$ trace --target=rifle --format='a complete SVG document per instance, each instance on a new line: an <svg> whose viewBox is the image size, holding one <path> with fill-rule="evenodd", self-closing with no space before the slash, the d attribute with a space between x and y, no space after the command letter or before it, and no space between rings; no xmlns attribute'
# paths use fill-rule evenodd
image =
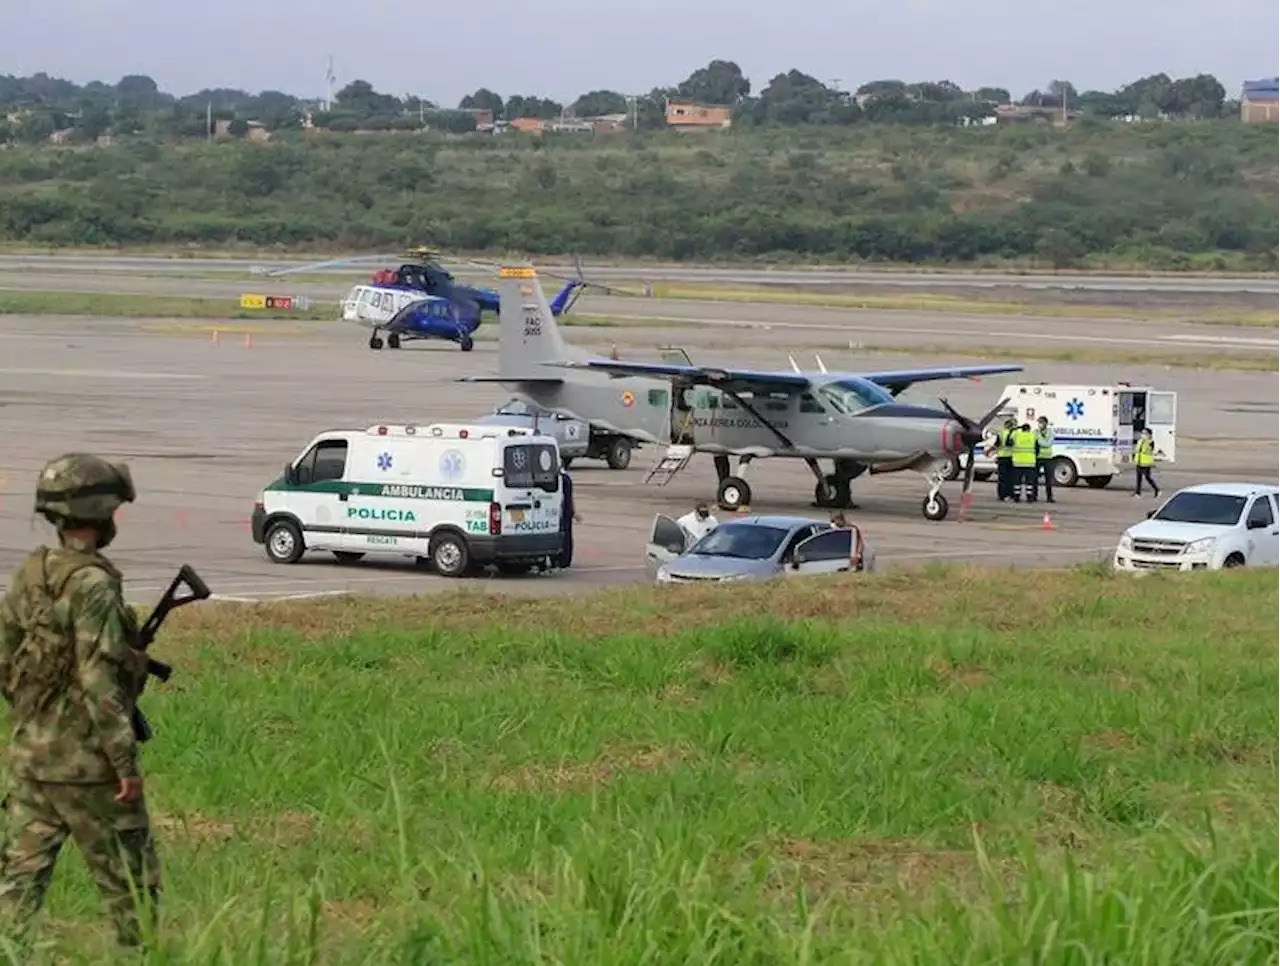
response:
<svg viewBox="0 0 1280 966"><path fill-rule="evenodd" d="M180 606L206 599L210 596L210 591L196 572L188 565L184 564L175 576L163 596L140 629L137 638L136 649L146 652L169 613ZM142 711L135 706L131 720L135 738L141 743L152 739L153 733ZM166 683L172 675L172 666L148 657L146 668L148 677L144 678L142 690L145 690L146 680L153 676ZM176 592L184 585L191 590L189 594L179 597Z"/></svg>

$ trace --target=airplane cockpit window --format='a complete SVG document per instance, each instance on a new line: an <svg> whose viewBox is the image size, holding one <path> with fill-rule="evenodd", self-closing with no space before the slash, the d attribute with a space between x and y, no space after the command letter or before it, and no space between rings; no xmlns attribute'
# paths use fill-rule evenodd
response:
<svg viewBox="0 0 1280 966"><path fill-rule="evenodd" d="M853 415L874 406L893 402L893 397L888 391L867 380L859 379L844 379L820 385L816 390L819 398L837 412L843 415Z"/></svg>
<svg viewBox="0 0 1280 966"><path fill-rule="evenodd" d="M825 409L812 393L806 392L801 394L800 399L800 413L824 413Z"/></svg>

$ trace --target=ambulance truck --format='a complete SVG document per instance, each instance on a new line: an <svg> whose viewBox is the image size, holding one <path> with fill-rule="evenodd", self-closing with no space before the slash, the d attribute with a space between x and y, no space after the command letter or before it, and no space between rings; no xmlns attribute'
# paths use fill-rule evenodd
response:
<svg viewBox="0 0 1280 966"><path fill-rule="evenodd" d="M1009 400L1004 409L987 425L991 433L1003 427L1006 418L1012 416L1018 424L1028 423L1034 431L1039 417L1046 416L1053 433L1053 482L1055 486L1074 486L1080 479L1093 488L1104 488L1118 474L1131 472L1133 444L1144 427L1151 428L1158 461L1172 463L1176 456L1177 393L1121 383L1110 385L1031 384L1006 386L998 398ZM996 471L995 456L983 452L995 442L992 435L974 449L975 480L988 480ZM953 466L954 475L963 473Z"/></svg>
<svg viewBox="0 0 1280 966"><path fill-rule="evenodd" d="M440 575L458 577L491 563L510 573L556 559L562 551L560 457L555 438L512 427L440 423L429 425L376 425L364 430L336 430L318 434L260 495L251 518L252 536L274 563L296 563L306 551L330 551L340 563L354 562L369 553L408 556L431 564Z"/></svg>

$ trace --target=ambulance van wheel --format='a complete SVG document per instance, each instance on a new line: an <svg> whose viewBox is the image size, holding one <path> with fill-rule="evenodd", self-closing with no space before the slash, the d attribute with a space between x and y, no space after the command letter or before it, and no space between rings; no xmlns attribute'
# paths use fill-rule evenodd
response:
<svg viewBox="0 0 1280 966"><path fill-rule="evenodd" d="M393 333L388 334L387 343L388 348L395 350L400 348L401 345L399 333Z"/></svg>
<svg viewBox="0 0 1280 966"><path fill-rule="evenodd" d="M1105 488L1111 481L1114 476L1108 475L1094 476L1085 477L1085 482L1090 488L1099 489Z"/></svg>
<svg viewBox="0 0 1280 966"><path fill-rule="evenodd" d="M751 489L744 479L730 476L722 480L718 488L717 497L718 504L722 509L732 511L749 505L751 496Z"/></svg>
<svg viewBox="0 0 1280 966"><path fill-rule="evenodd" d="M276 563L292 564L300 559L306 549L299 529L295 523L286 519L279 519L269 523L264 536L264 548L269 559Z"/></svg>
<svg viewBox="0 0 1280 966"><path fill-rule="evenodd" d="M459 577L466 573L470 565L470 553L465 541L454 533L443 533L432 539L429 554L431 562L438 574L447 577Z"/></svg>
<svg viewBox="0 0 1280 966"><path fill-rule="evenodd" d="M926 495L922 502L922 512L924 517L931 521L941 521L947 516L949 508L948 502L941 493L931 497Z"/></svg>
<svg viewBox="0 0 1280 966"><path fill-rule="evenodd" d="M605 458L608 466L615 470L623 470L628 467L631 459L631 441L621 436L610 441L606 449Z"/></svg>
<svg viewBox="0 0 1280 966"><path fill-rule="evenodd" d="M364 557L364 553L360 552L340 551L334 551L334 556L337 562L344 565L356 563Z"/></svg>
<svg viewBox="0 0 1280 966"><path fill-rule="evenodd" d="M1059 456L1053 459L1051 469L1054 485L1067 487L1076 485L1079 478L1078 472L1074 464L1068 458Z"/></svg>

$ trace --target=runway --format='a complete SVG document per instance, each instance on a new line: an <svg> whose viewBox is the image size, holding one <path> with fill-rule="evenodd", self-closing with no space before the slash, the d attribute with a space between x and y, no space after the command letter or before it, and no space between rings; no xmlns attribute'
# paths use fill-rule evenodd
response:
<svg viewBox="0 0 1280 966"><path fill-rule="evenodd" d="M1280 343L1274 329L1196 322L1194 309L1187 310L1188 321L1142 319L1137 311L1132 319L1071 315L1069 307L1052 316L917 311L909 308L867 309L810 305L624 297L585 294L575 303L574 314L594 322L601 318L672 331L676 336L709 327L752 330L774 345L812 343L822 347L859 351L874 347L927 348L998 347L1008 350L1017 346L1075 350L1117 349L1130 356L1137 352L1194 353L1278 353ZM336 319L338 302L351 286L343 283L304 283L265 285L259 282L122 276L114 279L96 275L40 272L33 274L0 270L0 290L97 292L163 297L168 296L225 298L230 313L245 291L264 291L332 301ZM786 364L784 354L774 364ZM544 280L549 289L555 280Z"/></svg>
<svg viewBox="0 0 1280 966"><path fill-rule="evenodd" d="M1280 282L1274 277L1232 277L1185 275L1135 276L1075 273L1037 274L849 269L825 267L806 269L750 269L738 267L604 264L591 266L591 277L603 280L641 277L656 281L678 281L726 284L776 284L813 286L884 285L917 288L989 288L1002 287L1113 292L1166 292L1220 294L1280 294ZM256 268L285 269L322 261L325 257L288 259L133 256L69 254L0 255L0 270L85 270L139 273L209 271L242 271L247 275ZM576 271L573 265L538 264L543 272L571 275ZM369 264L386 260L386 256L364 256ZM465 273L466 262L451 267Z"/></svg>
<svg viewBox="0 0 1280 966"><path fill-rule="evenodd" d="M33 487L40 465L63 451L92 450L130 460L140 501L125 508L111 553L127 575L130 596L152 603L174 571L183 562L195 566L216 594L254 599L351 591L380 593L432 592L460 584L407 565L367 563L339 567L332 559L308 558L293 567L271 564L249 535L248 518L258 492L318 431L383 423L465 419L488 411L507 396L500 387L465 385L452 380L496 369L496 345L479 341L474 353L462 354L453 345L415 345L398 351L369 352L356 328L335 323L224 323L218 342L209 321L75 319L1 316L0 432L7 443L0 463L0 568L11 570L49 531L31 512ZM1060 489L1050 530L1041 529L1044 507L995 504L993 484L976 484L974 507L968 519L930 523L919 515L925 487L919 477L901 473L858 479L851 516L864 527L883 568L968 560L985 566L1059 566L1080 560L1105 559L1125 526L1139 521L1152 501L1133 499L1119 480L1106 490ZM631 468L618 472L584 461L573 468L584 521L577 530L578 557L569 573L529 578L494 578L494 588L514 594L572 593L601 586L647 580L642 551L655 513L682 514L697 500L715 496L710 458L699 457L664 488L641 481L660 453L651 446L636 451ZM1177 465L1158 468L1163 488L1212 479L1275 481L1277 461L1275 373L1223 373L1158 368L1149 371L1152 384L1180 392L1180 441ZM813 480L792 461L763 461L751 467L755 511L826 513L810 506ZM777 330L752 334L749 347L722 343L715 356L738 364L775 367L792 351L806 364L830 336L807 329L788 330L785 351ZM1006 379L915 386L905 398L932 399L937 392L976 416L990 407ZM565 330L571 340L603 353L614 341L650 359L663 330L590 327ZM1028 364L1024 379L1101 381L1145 378L1142 367ZM890 357L864 353L856 360L860 369L962 361L920 353ZM829 367L853 362L847 351L823 356ZM943 488L958 507L958 483Z"/></svg>

